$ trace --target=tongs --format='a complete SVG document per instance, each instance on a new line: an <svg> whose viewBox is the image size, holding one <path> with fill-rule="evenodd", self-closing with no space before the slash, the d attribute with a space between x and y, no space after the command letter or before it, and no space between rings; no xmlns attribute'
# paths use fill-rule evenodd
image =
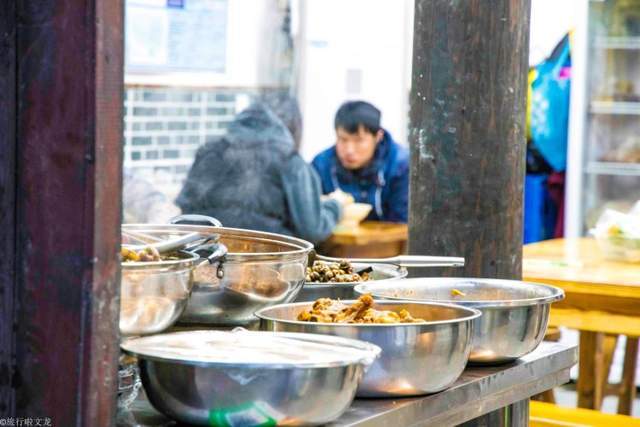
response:
<svg viewBox="0 0 640 427"><path fill-rule="evenodd" d="M160 254L174 252L179 250L186 251L197 251L207 246L214 241L219 240L219 234L209 232L195 231L184 235L169 239L163 239L139 229L125 229L124 226L121 233L142 243L138 244L122 244L128 249L136 251L140 251L150 247L156 249ZM222 225L217 219L199 215L180 215L169 220L171 225L199 225L203 224L213 227L221 227Z"/></svg>
<svg viewBox="0 0 640 427"><path fill-rule="evenodd" d="M429 256L421 255L398 255L398 256L386 258L346 258L347 261L358 264L385 264L394 265L407 268L418 267L461 267L465 265L465 259L461 257ZM334 262L338 263L345 259L331 257L320 255L312 251L309 260L309 265L313 265L314 261Z"/></svg>
<svg viewBox="0 0 640 427"><path fill-rule="evenodd" d="M186 250L189 245L194 242L201 242L198 246L211 240L217 238L217 235L205 236L201 233L197 232L193 232L168 240L157 240L157 238L145 235L146 238L152 238L156 240L155 242L142 244L125 244L123 246L131 250L138 251L143 250L150 247L156 249L161 254L174 252L181 249ZM123 233L135 238L139 238L136 232L126 231L123 230Z"/></svg>

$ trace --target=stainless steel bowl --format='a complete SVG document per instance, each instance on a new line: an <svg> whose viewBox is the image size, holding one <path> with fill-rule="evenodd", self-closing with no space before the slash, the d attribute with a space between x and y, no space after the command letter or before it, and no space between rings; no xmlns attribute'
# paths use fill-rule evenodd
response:
<svg viewBox="0 0 640 427"><path fill-rule="evenodd" d="M395 265L381 264L368 264L352 263L353 267L358 271L364 268L371 267L373 271L369 274L372 280L364 282L340 283L330 283L308 282L304 284L295 301L300 302L314 301L320 298L328 298L345 300L358 298L354 291L355 286L362 283L378 283L381 281L393 279L401 279L406 277L408 273L406 268L400 267Z"/></svg>
<svg viewBox="0 0 640 427"><path fill-rule="evenodd" d="M482 312L482 316L475 320L473 347L469 358L470 362L480 364L492 364L508 362L528 354L538 346L546 333L551 303L564 298L564 293L561 289L548 285L509 280L458 278L413 278L392 283L359 285L354 290L359 294L371 293L374 297L396 300L406 300L450 303L478 309ZM461 292L465 295L458 295L454 290Z"/></svg>
<svg viewBox="0 0 640 427"><path fill-rule="evenodd" d="M398 324L334 324L303 322L295 320L300 312L311 308L311 303L300 303L286 304L264 309L255 314L261 319L260 329L281 332L300 332L330 335L366 341L379 346L382 350L382 354L367 372L356 394L361 397L385 397L418 395L438 392L448 387L460 376L466 365L471 346L473 320L481 315L479 311L459 306L431 303L408 303L385 301L378 301L375 306L380 309L393 310L407 309L414 317L423 318L428 323ZM354 301L345 301L348 305Z"/></svg>
<svg viewBox="0 0 640 427"><path fill-rule="evenodd" d="M161 332L174 324L185 309L193 284L193 270L201 259L197 254L183 253L183 258L175 261L143 262L122 263L120 315L119 324L121 335L141 335Z"/></svg>
<svg viewBox="0 0 640 427"><path fill-rule="evenodd" d="M365 370L380 352L378 347L359 341L300 334L277 334L243 331L237 340L236 332L195 331L160 335L126 341L121 345L124 351L138 357L142 380L147 396L154 407L166 415L180 422L199 425L315 425L328 423L339 417L350 405ZM289 360L278 355L279 349L285 354L298 349Z"/></svg>
<svg viewBox="0 0 640 427"><path fill-rule="evenodd" d="M244 326L256 320L253 313L259 309L281 303L293 301L304 284L308 254L313 248L312 244L301 239L270 233L229 228L213 228L220 236L220 242L227 247L228 253L221 264L202 266L195 271L194 287L185 311L179 320L180 323L231 326Z"/></svg>
<svg viewBox="0 0 640 427"><path fill-rule="evenodd" d="M146 262L122 262L121 267L121 300L119 326L122 335L139 335L152 334L164 331L175 323L184 310L193 286L193 271L197 266L217 261L226 252L224 248L216 246L217 252L208 251L206 255L212 259L203 258L199 254L183 251L179 253L181 259ZM206 242L214 245L218 238L213 227L206 228L194 226L181 225L126 224L122 226L123 236L123 243L145 244L169 240L196 232L201 233L203 239L193 242L193 248L203 248L202 244Z"/></svg>

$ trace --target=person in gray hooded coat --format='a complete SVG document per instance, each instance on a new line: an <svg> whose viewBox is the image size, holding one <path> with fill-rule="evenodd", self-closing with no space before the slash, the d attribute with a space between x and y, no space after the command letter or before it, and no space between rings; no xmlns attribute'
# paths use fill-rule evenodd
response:
<svg viewBox="0 0 640 427"><path fill-rule="evenodd" d="M256 103L240 113L229 125L227 134L209 141L199 149L186 181L176 201L183 213L203 214L219 219L224 226L293 235L315 243L327 239L341 217L341 206L337 200L321 200L321 187L319 178L311 166L306 163L296 151L291 133L278 117L264 104Z"/></svg>

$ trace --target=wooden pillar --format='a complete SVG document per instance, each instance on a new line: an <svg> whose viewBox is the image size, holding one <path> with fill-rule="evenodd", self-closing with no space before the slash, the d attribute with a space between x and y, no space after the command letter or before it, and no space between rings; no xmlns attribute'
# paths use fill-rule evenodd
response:
<svg viewBox="0 0 640 427"><path fill-rule="evenodd" d="M411 155L410 231L409 252L415 254L465 256L467 263L465 268L442 272L431 270L423 272L432 275L442 274L477 277L521 278L522 249L522 209L525 145L525 118L530 0L504 0L484 1L416 0L413 56L410 131Z"/></svg>
<svg viewBox="0 0 640 427"><path fill-rule="evenodd" d="M13 329L15 269L15 143L16 107L16 38L15 5L14 1L7 1L0 13L0 231L0 418L10 414L15 406L15 394L12 388L15 345Z"/></svg>
<svg viewBox="0 0 640 427"><path fill-rule="evenodd" d="M123 67L123 0L5 0L0 18L0 88L2 92L0 118L0 224L3 234L0 246L0 302L3 310L0 328L0 416L27 417L50 417L54 426L106 426L113 425L117 382L119 291L119 262L117 257L120 239L121 196Z"/></svg>

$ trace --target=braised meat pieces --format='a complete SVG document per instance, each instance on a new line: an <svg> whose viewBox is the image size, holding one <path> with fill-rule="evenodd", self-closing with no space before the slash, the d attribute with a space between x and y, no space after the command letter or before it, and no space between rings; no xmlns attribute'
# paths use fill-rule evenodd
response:
<svg viewBox="0 0 640 427"><path fill-rule="evenodd" d="M360 297L357 301L350 305L346 305L340 301L327 298L322 298L315 301L311 309L302 312L298 315L297 320L302 321L326 323L380 324L411 323L424 323L425 320L412 317L408 311L403 309L397 312L386 310L377 310L373 308L374 301L370 293Z"/></svg>

